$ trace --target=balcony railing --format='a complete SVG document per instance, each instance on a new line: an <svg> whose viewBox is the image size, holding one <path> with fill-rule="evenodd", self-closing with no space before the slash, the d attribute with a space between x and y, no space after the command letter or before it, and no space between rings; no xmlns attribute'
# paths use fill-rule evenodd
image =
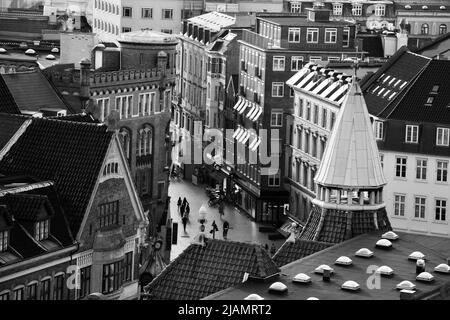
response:
<svg viewBox="0 0 450 320"><path fill-rule="evenodd" d="M267 49L271 46L272 43L271 40L256 33L248 30L243 30L242 38L242 42L243 41L260 48Z"/></svg>

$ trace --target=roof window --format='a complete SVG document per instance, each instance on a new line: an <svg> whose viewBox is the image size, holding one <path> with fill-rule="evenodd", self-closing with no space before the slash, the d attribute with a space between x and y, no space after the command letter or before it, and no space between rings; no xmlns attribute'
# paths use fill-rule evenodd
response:
<svg viewBox="0 0 450 320"><path fill-rule="evenodd" d="M319 274L323 274L324 270L329 270L331 274L332 273L334 272L334 269L327 265L323 264L324 265L321 265L314 270L314 272Z"/></svg>
<svg viewBox="0 0 450 320"><path fill-rule="evenodd" d="M411 260L417 260L421 259L425 260L425 255L422 253L418 251L415 251L410 254L408 258Z"/></svg>
<svg viewBox="0 0 450 320"><path fill-rule="evenodd" d="M407 81L405 81L400 85L400 89L404 89L403 88L407 83Z"/></svg>
<svg viewBox="0 0 450 320"><path fill-rule="evenodd" d="M280 294L284 294L287 293L288 289L286 285L280 282L274 282L269 288L269 292L274 293Z"/></svg>
<svg viewBox="0 0 450 320"><path fill-rule="evenodd" d="M304 273L299 273L293 278L293 282L300 283L309 283L311 282L311 278L307 275Z"/></svg>
<svg viewBox="0 0 450 320"><path fill-rule="evenodd" d="M358 250L355 254L357 256L362 257L369 258L373 256L373 252L370 250L366 248L362 248Z"/></svg>
<svg viewBox="0 0 450 320"><path fill-rule="evenodd" d="M7 52L7 50L3 48L0 48L0 54L3 54Z"/></svg>
<svg viewBox="0 0 450 320"><path fill-rule="evenodd" d="M49 60L55 60L56 59L54 55L50 54L46 56L46 59Z"/></svg>
<svg viewBox="0 0 450 320"><path fill-rule="evenodd" d="M356 291L360 289L360 285L356 282L351 280L344 282L341 287L341 289L347 290Z"/></svg>
<svg viewBox="0 0 450 320"><path fill-rule="evenodd" d="M265 299L257 294L251 294L249 295L248 296L243 299L245 300L263 300Z"/></svg>
<svg viewBox="0 0 450 320"><path fill-rule="evenodd" d="M35 55L36 53L36 51L32 49L29 49L25 51L25 54L30 55Z"/></svg>
<svg viewBox="0 0 450 320"><path fill-rule="evenodd" d="M52 48L51 51L53 53L59 53L59 49L55 47L56 48Z"/></svg>
<svg viewBox="0 0 450 320"><path fill-rule="evenodd" d="M385 90L385 88L383 88L378 92L378 96L380 96Z"/></svg>
<svg viewBox="0 0 450 320"><path fill-rule="evenodd" d="M437 94L439 90L440 86L438 85L433 85L432 89L430 93Z"/></svg>
<svg viewBox="0 0 450 320"><path fill-rule="evenodd" d="M407 290L411 290L415 288L416 286L412 282L405 280L397 284L396 288L400 290L406 289Z"/></svg>
<svg viewBox="0 0 450 320"><path fill-rule="evenodd" d="M318 298L314 297L310 297L305 300L320 300Z"/></svg>
<svg viewBox="0 0 450 320"><path fill-rule="evenodd" d="M388 266L382 266L377 269L376 268L376 273L380 274L381 275L389 276L393 274L394 272L394 270Z"/></svg>
<svg viewBox="0 0 450 320"><path fill-rule="evenodd" d="M405 5L405 9L411 9L411 5Z"/></svg>
<svg viewBox="0 0 450 320"><path fill-rule="evenodd" d="M389 231L385 233L382 236L383 239L393 240L397 240L399 237L396 233L392 231Z"/></svg>
<svg viewBox="0 0 450 320"><path fill-rule="evenodd" d="M352 260L348 257L346 256L342 256L337 259L336 258L335 264L339 265L343 265L347 266L352 264Z"/></svg>
<svg viewBox="0 0 450 320"><path fill-rule="evenodd" d="M427 98L426 104L432 105L431 104L433 103L434 99L434 97L431 97L431 96Z"/></svg>
<svg viewBox="0 0 450 320"><path fill-rule="evenodd" d="M447 264L443 264L445 263L441 264L440 264L433 269L437 272L444 273L448 273L446 274L450 273L450 266Z"/></svg>
<svg viewBox="0 0 450 320"><path fill-rule="evenodd" d="M377 241L376 244L377 247L386 248L391 248L392 246L392 242L386 239L381 239Z"/></svg>
<svg viewBox="0 0 450 320"><path fill-rule="evenodd" d="M423 6L422 7L423 10L427 10L428 8L429 7L425 5Z"/></svg>
<svg viewBox="0 0 450 320"><path fill-rule="evenodd" d="M430 282L434 281L434 276L428 272L421 272L416 278L417 281Z"/></svg>

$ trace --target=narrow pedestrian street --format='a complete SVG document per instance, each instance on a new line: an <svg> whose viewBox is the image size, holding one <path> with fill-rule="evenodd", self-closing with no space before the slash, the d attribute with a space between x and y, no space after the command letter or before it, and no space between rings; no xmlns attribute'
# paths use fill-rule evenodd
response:
<svg viewBox="0 0 450 320"><path fill-rule="evenodd" d="M221 218L217 208L209 207L207 203L208 198L205 192L204 186L194 186L191 182L183 180L178 181L172 180L169 187L169 196L171 197L170 210L173 222L178 223L177 245L172 245L171 254L171 261L177 257L185 249L190 245L194 238L199 232L200 223L198 221L199 216L198 212L203 203L208 209L205 226L206 226L205 232L209 238L213 238L210 232L213 221L215 221L219 230L215 235L215 239L223 239L223 223L225 220L229 222L230 226L227 237L231 241L247 242L248 243L268 244L270 248L273 242L278 249L285 240L279 240L273 241L268 239L268 233L259 232L258 224L229 204L225 205L225 214ZM184 232L180 214L178 211L177 204L178 197L185 197L189 203L190 207L189 221L186 227L186 234Z"/></svg>

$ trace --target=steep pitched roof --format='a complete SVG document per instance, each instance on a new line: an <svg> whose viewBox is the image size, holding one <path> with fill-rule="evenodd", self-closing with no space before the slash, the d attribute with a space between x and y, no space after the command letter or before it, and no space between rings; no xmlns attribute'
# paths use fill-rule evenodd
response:
<svg viewBox="0 0 450 320"><path fill-rule="evenodd" d="M92 114L86 113L76 113L78 114L73 114L65 116L51 117L47 117L50 118L60 120L64 120L76 122L93 123L100 123L100 121L94 118Z"/></svg>
<svg viewBox="0 0 450 320"><path fill-rule="evenodd" d="M315 178L316 183L327 186L334 187L367 188L374 188L387 184L379 161L379 155L365 101L360 88L356 81L352 81L351 87L342 105L332 132L329 141L326 146L323 158Z"/></svg>
<svg viewBox="0 0 450 320"><path fill-rule="evenodd" d="M211 239L207 239L206 246L192 244L180 255L165 268L163 272L152 281L145 289L152 299L175 300L181 299L190 300L200 299L214 293L242 282L246 272L251 277L262 279L275 275L280 271L265 251L259 245Z"/></svg>
<svg viewBox="0 0 450 320"><path fill-rule="evenodd" d="M114 133L108 131L106 126L102 125L58 120L33 118L26 130L8 150L3 150L0 154L0 172L4 174L23 174L54 181L69 222L72 233L76 235L82 221L109 146ZM0 123L4 117L9 115L0 115Z"/></svg>
<svg viewBox="0 0 450 320"><path fill-rule="evenodd" d="M0 112L4 113L19 114L20 114L20 110L15 100L4 79L2 74L0 74Z"/></svg>
<svg viewBox="0 0 450 320"><path fill-rule="evenodd" d="M280 267L289 263L310 255L317 252L325 249L335 244L331 243L330 243L297 239L294 241L287 241L283 244L272 258L276 265Z"/></svg>
<svg viewBox="0 0 450 320"><path fill-rule="evenodd" d="M39 220L39 216L43 207L46 207L50 215L54 215L54 210L50 203L48 198L44 195L26 194L7 194L0 199L0 203L7 204L12 215L16 218L21 220L32 221L34 222Z"/></svg>
<svg viewBox="0 0 450 320"><path fill-rule="evenodd" d="M1 117L0 143L0 150L4 147L7 142L8 142L24 123L28 118L24 116L18 116L12 117L6 116L8 117Z"/></svg>

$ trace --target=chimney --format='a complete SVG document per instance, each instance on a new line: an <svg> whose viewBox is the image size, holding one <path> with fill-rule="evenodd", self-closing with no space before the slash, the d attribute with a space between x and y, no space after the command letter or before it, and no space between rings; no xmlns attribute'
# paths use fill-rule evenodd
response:
<svg viewBox="0 0 450 320"><path fill-rule="evenodd" d="M400 300L415 300L415 291L411 290L408 290L404 289L400 291Z"/></svg>
<svg viewBox="0 0 450 320"><path fill-rule="evenodd" d="M79 96L82 103L82 109L84 110L86 109L86 105L90 98L90 70L91 64L90 60L86 59L82 59L80 63L80 94Z"/></svg>
<svg viewBox="0 0 450 320"><path fill-rule="evenodd" d="M188 21L186 20L182 22L182 30L184 31L182 31L184 35L188 30Z"/></svg>
<svg viewBox="0 0 450 320"><path fill-rule="evenodd" d="M331 274L331 270L325 269L323 271L323 281L326 282L330 282Z"/></svg>

